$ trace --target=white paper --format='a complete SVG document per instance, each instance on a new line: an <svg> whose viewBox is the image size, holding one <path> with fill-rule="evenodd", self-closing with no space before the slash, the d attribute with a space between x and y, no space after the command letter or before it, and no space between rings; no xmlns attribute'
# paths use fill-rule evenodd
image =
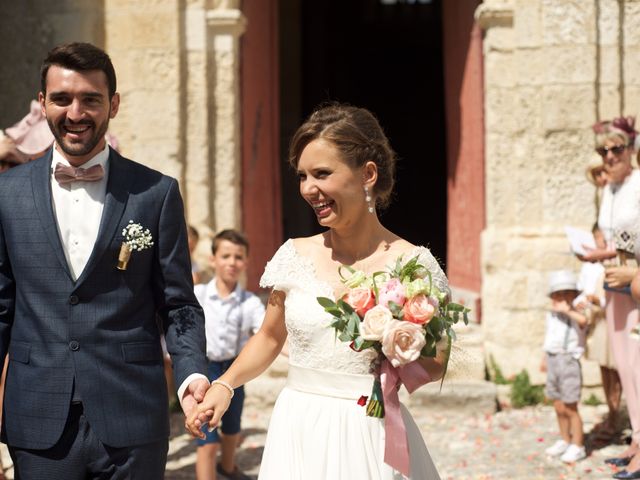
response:
<svg viewBox="0 0 640 480"><path fill-rule="evenodd" d="M569 226L565 226L564 229L571 246L572 251L576 254L580 255L584 255L587 253L584 248L584 246L591 248L596 248L595 240L592 233L588 231Z"/></svg>

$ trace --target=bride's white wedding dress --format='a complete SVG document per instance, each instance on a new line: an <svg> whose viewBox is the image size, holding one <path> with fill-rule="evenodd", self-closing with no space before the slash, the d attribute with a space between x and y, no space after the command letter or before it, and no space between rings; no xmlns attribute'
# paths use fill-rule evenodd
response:
<svg viewBox="0 0 640 480"><path fill-rule="evenodd" d="M384 420L366 416L365 408L356 404L361 395L370 395L373 379L369 371L371 360L376 356L373 350L354 352L347 344L335 339L334 330L328 326L332 317L317 303L316 296L334 297L332 286L317 277L311 260L298 254L291 239L281 246L267 266L260 282L261 287L270 287L286 293L285 314L289 346L289 374L286 386L279 395L272 414L258 480L398 480L405 477L384 463L385 430ZM412 480L439 480L439 476L416 424L408 411L402 405L402 416L407 429ZM435 283L441 291L448 291L447 280L434 258L425 247L417 247L407 260L418 254L423 264L431 271Z"/></svg>

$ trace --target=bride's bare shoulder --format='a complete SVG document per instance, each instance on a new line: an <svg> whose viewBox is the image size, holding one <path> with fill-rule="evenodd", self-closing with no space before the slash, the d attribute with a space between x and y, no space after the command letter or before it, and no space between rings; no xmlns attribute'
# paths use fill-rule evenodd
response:
<svg viewBox="0 0 640 480"><path fill-rule="evenodd" d="M324 247L325 243L325 236L321 233L319 234L307 237L303 237L293 238L292 240L294 247L299 254L308 257L313 257L315 252L319 249Z"/></svg>
<svg viewBox="0 0 640 480"><path fill-rule="evenodd" d="M395 238L388 243L388 251L390 254L397 255L408 253L414 250L416 246L410 242L400 237L395 236Z"/></svg>

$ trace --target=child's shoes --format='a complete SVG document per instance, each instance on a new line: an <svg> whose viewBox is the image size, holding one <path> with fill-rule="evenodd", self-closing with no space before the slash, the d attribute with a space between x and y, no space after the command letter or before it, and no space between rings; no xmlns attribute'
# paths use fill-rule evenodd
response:
<svg viewBox="0 0 640 480"><path fill-rule="evenodd" d="M579 446L572 444L567 447L565 451L560 458L564 463L573 463L586 458L586 452L584 446Z"/></svg>
<svg viewBox="0 0 640 480"><path fill-rule="evenodd" d="M569 444L561 439L556 441L553 445L545 450L545 453L550 456L559 456L563 454L568 450Z"/></svg>

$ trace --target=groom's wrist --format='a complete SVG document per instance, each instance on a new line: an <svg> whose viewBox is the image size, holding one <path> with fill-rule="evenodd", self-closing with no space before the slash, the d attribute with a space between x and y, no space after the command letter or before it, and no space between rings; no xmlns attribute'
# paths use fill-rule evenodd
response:
<svg viewBox="0 0 640 480"><path fill-rule="evenodd" d="M198 379L205 379L209 384L209 379L205 375L198 373L193 373L188 376L182 383L178 389L177 394L180 404L182 405L183 398L186 391L191 382Z"/></svg>

